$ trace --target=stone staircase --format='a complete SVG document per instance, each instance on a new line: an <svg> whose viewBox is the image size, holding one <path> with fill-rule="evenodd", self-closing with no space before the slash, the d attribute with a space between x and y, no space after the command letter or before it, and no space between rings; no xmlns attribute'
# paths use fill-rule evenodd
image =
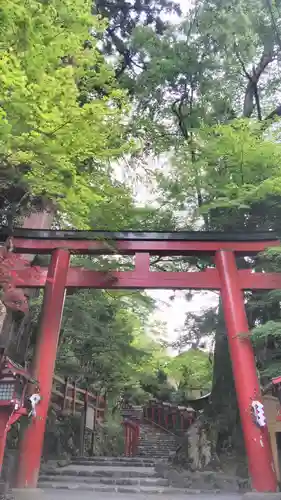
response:
<svg viewBox="0 0 281 500"><path fill-rule="evenodd" d="M127 493L131 494L135 493L150 494L181 494L189 491L184 488L173 487L169 485L169 480L159 477L155 469L156 461L149 458L131 457L132 458L120 457L116 458L100 457L95 457L91 458L80 458L73 460L71 464L63 467L59 467L49 468L41 471L38 487L46 491L55 490L73 490L81 493L85 491L112 493Z"/></svg>
<svg viewBox="0 0 281 500"><path fill-rule="evenodd" d="M171 433L164 432L160 428L154 427L148 424L141 424L140 429L140 442L138 452L138 456L141 457L153 459L163 460L165 461L170 458L174 455L179 444L176 436Z"/></svg>
<svg viewBox="0 0 281 500"><path fill-rule="evenodd" d="M140 442L137 457L116 457L112 458L106 457L77 458L72 460L71 464L61 467L55 466L42 468L38 486L44 490L54 489L59 490L71 490L100 492L157 494L162 493L174 494L187 492L186 488L171 487L169 479L161 477L156 470L161 462L166 463L175 452L178 445L176 436L148 424L142 423L140 427Z"/></svg>
<svg viewBox="0 0 281 500"><path fill-rule="evenodd" d="M158 494L175 495L181 499L185 495L203 493L209 496L221 492L229 492L238 494L244 484L239 478L229 477L212 471L196 472L178 470L172 467L168 460L177 449L178 443L175 435L162 431L161 428L142 423L140 429L140 443L137 457L106 457L76 458L69 464L55 462L42 466L38 487L46 492L46 498L61 498L56 495L60 492L66 498L72 492L76 498L81 497L90 498L96 494L100 496L104 493L106 498L110 494L120 494L119 498L122 500L124 494L141 494L138 498L144 499L148 495Z"/></svg>

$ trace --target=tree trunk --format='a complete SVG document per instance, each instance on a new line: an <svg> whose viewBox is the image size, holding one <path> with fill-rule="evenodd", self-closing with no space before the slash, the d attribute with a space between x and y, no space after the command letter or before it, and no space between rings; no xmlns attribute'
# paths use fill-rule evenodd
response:
<svg viewBox="0 0 281 500"><path fill-rule="evenodd" d="M212 469L220 467L229 473L243 477L247 476L246 458L237 402L227 337L221 301L218 310L216 325L213 382L211 395L201 415L189 429L174 461L186 466L192 470Z"/></svg>
<svg viewBox="0 0 281 500"><path fill-rule="evenodd" d="M4 304L0 300L0 348L4 349L7 354L15 361L21 364L24 363L25 357L29 342L29 333L30 319L28 314L20 318L18 314L7 310ZM22 227L26 229L50 229L54 218L54 211L52 207L46 207L45 211L37 211L33 212L28 216L23 219ZM23 292L29 297L34 297L37 292L37 290L30 289ZM34 258L34 255L27 254L29 255L21 255L26 260L32 262Z"/></svg>
<svg viewBox="0 0 281 500"><path fill-rule="evenodd" d="M218 429L216 448L218 455L227 448L233 448L237 452L244 453L244 447L241 429L235 388L232 369L231 360L229 352L228 342L221 301L220 300L218 312L215 340L214 367L212 392L211 397L211 404L209 407L210 415Z"/></svg>

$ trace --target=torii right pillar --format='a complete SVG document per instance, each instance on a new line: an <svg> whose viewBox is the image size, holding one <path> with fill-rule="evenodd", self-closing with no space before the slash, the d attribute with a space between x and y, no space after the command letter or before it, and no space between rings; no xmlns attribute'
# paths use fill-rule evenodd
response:
<svg viewBox="0 0 281 500"><path fill-rule="evenodd" d="M257 375L254 354L249 334L249 328L245 310L243 292L240 287L239 277L234 252L225 250L221 250L216 253L216 266L221 280L221 294L228 337L229 347L238 403L243 431L249 469L253 490L260 492L277 492L277 482L267 426L260 429L253 420L251 412L251 404L253 400L261 400L261 392Z"/></svg>

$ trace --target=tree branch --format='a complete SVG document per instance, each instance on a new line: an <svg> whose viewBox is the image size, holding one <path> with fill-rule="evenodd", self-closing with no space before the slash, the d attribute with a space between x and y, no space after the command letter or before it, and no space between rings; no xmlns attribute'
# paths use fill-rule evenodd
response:
<svg viewBox="0 0 281 500"><path fill-rule="evenodd" d="M237 46L236 41L234 44L235 55L236 54L238 60L241 65L244 75L245 76L249 79L247 80L251 80L251 76L250 75L247 71L245 65L245 64L242 59Z"/></svg>
<svg viewBox="0 0 281 500"><path fill-rule="evenodd" d="M281 39L276 22L273 11L272 7L272 3L270 0L266 0L266 4L270 15L272 24L275 32L276 38L281 51Z"/></svg>
<svg viewBox="0 0 281 500"><path fill-rule="evenodd" d="M260 61L257 66L253 68L252 75L249 75L248 78L249 80L246 89L244 101L243 112L243 116L248 118L252 115L254 108L254 103L256 98L258 98L258 83L261 76L264 72L268 65L273 61L274 57L273 45L270 50L264 51L261 57ZM258 112L261 116L261 111L259 103L259 98L256 104L258 108Z"/></svg>

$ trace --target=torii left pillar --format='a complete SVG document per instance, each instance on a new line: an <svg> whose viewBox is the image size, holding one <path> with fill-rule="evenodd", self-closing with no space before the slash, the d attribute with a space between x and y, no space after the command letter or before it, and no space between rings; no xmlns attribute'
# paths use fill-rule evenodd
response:
<svg viewBox="0 0 281 500"><path fill-rule="evenodd" d="M53 251L48 271L45 288L40 335L36 344L35 355L33 363L33 375L38 381L40 389L41 400L37 407L37 416L33 418L28 427L20 444L17 481L16 486L19 488L36 488L39 474L44 437L46 422L51 394L59 335L63 310L65 295L65 290L70 257L69 251L62 249L57 249Z"/></svg>

